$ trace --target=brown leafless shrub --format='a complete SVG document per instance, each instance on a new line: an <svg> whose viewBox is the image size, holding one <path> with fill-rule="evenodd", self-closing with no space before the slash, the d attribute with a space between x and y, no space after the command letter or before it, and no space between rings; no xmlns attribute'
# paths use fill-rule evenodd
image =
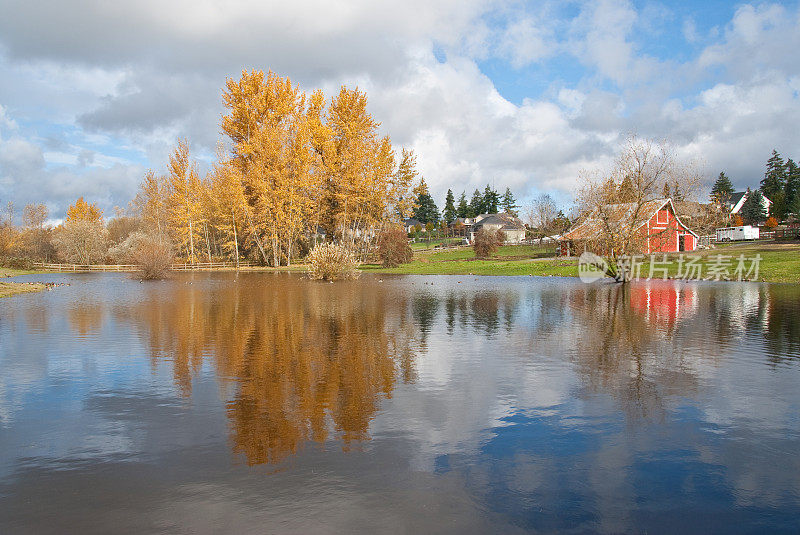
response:
<svg viewBox="0 0 800 535"><path fill-rule="evenodd" d="M84 265L93 264L103 259L108 251L107 240L108 233L101 220L80 220L68 220L54 231L53 244L58 252L59 256L68 262Z"/></svg>
<svg viewBox="0 0 800 535"><path fill-rule="evenodd" d="M168 238L156 233L134 232L127 237L124 241L110 251L111 256L118 262L134 264L138 266L143 280L155 280L162 279L169 273L173 259L173 252L172 245Z"/></svg>
<svg viewBox="0 0 800 535"><path fill-rule="evenodd" d="M499 230L495 231L481 228L475 236L473 246L475 253L478 258L487 258L495 252L499 246L503 244L505 240L505 236L503 232Z"/></svg>
<svg viewBox="0 0 800 535"><path fill-rule="evenodd" d="M359 264L354 254L346 247L339 244L330 243L318 245L314 248L308 256L309 268L309 277L316 280L326 280L330 281L337 280L356 279L360 273L357 268Z"/></svg>
<svg viewBox="0 0 800 535"><path fill-rule="evenodd" d="M413 255L406 233L402 227L394 225L383 230L378 237L377 253L384 267L396 267L401 264L411 262Z"/></svg>

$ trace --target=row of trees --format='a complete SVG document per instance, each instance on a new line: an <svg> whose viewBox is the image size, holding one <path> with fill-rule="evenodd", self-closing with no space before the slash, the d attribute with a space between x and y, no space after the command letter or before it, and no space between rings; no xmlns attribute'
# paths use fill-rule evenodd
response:
<svg viewBox="0 0 800 535"><path fill-rule="evenodd" d="M423 224L431 223L436 224L442 221L448 224L459 218L471 218L480 214L504 212L515 216L519 216L517 201L508 186L502 195L488 184L482 193L478 188L474 191L471 199L467 201L466 192L462 191L457 204L452 189L448 189L441 215L423 180L418 188L414 190L416 208L412 216Z"/></svg>
<svg viewBox="0 0 800 535"><path fill-rule="evenodd" d="M413 153L404 149L398 155L387 136L378 136L378 124L367 111L367 96L361 91L344 87L328 102L320 90L307 95L288 79L269 72L243 72L239 80L228 80L222 96L227 111L220 126L231 148L227 153L220 152L217 163L205 177L200 177L186 141L179 142L170 156L167 175L148 173L134 204L148 229L171 236L181 255L191 261L222 256L238 260L242 255L274 266L289 265L325 237L345 242L355 251L364 252L363 244L396 216L407 217L415 206L411 188L418 177Z"/></svg>
<svg viewBox="0 0 800 535"><path fill-rule="evenodd" d="M768 216L773 217L778 221L784 220L790 215L800 216L800 167L790 157L785 161L775 149L767 161L765 174L760 183L760 189L751 193L748 188L748 197L740 211L743 219L747 222L758 223L765 220ZM723 171L719 175L714 184L711 191L711 203L727 206L731 196L734 192L733 184ZM768 215L762 207L762 195L767 197L772 202Z"/></svg>
<svg viewBox="0 0 800 535"><path fill-rule="evenodd" d="M165 175L148 171L131 206L107 224L98 208L80 199L69 211L63 224L54 229L46 228L47 211L43 204L25 207L23 228L14 227L14 214L9 212L0 219L0 255L47 260L56 256L68 261L88 264L103 260L134 256L142 244L168 244L178 256L189 262L226 258L238 262L241 257L273 265L288 265L299 256L305 255L319 240L338 241L362 258L369 243L388 222L412 215L416 198L427 187L419 181L414 154L404 149L396 152L388 136L379 136L379 123L368 113L365 93L344 86L328 101L320 90L307 95L288 79L269 72L243 72L239 79L228 80L222 94L226 111L220 124L228 150L220 149L211 170L202 175L191 155L188 140L180 140L170 155Z"/></svg>

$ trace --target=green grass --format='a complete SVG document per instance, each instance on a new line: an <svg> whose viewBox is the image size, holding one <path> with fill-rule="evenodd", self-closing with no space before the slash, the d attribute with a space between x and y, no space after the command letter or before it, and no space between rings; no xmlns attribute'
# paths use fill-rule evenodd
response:
<svg viewBox="0 0 800 535"><path fill-rule="evenodd" d="M36 292L44 290L45 285L40 283L22 283L6 282L0 281L0 298L8 297L19 294L26 293Z"/></svg>
<svg viewBox="0 0 800 535"><path fill-rule="evenodd" d="M0 267L0 278L9 277L20 275L33 274L40 273L44 273L43 271L31 270L21 270L10 268Z"/></svg>
<svg viewBox="0 0 800 535"><path fill-rule="evenodd" d="M686 254L686 258L701 257L700 262L703 266L703 277L707 276L707 267L721 255L724 262L730 261L730 279L736 279L734 272L740 256L744 256L748 269L752 260L757 254L761 256L759 266L758 281L800 283L800 244L762 243L743 243L725 244L714 249L698 251ZM667 267L669 275L673 277L678 276L678 268L677 255L669 255L667 259L671 261L668 265L655 267ZM642 267L642 277L650 276L650 263L644 263ZM655 275L660 278L663 272L655 271Z"/></svg>
<svg viewBox="0 0 800 535"><path fill-rule="evenodd" d="M555 245L543 246L502 246L491 259L481 260L476 258L473 250L468 248L442 251L416 251L412 262L395 268L384 268L378 265L364 265L361 269L367 272L405 274L443 274L577 276L577 258L555 257ZM761 255L758 279L768 282L783 282L800 283L800 243L751 243L728 244L714 249L686 253L687 258L700 257L704 276L712 257L719 255L730 257L732 273L740 255L744 255L750 265L749 259L757 254ZM666 265L670 277L678 275L678 255L667 255L670 263ZM650 263L642 263L641 277L648 277L650 273ZM661 271L654 271L656 277L662 277Z"/></svg>
<svg viewBox="0 0 800 535"><path fill-rule="evenodd" d="M431 239L431 241L420 241L414 242L410 244L412 250L417 251L421 250L432 249L439 245L444 244L453 245L457 245L461 244L463 238L439 238Z"/></svg>

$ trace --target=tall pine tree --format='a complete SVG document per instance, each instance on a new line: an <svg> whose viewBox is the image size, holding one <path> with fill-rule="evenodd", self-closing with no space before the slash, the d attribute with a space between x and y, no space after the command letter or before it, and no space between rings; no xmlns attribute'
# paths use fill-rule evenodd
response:
<svg viewBox="0 0 800 535"><path fill-rule="evenodd" d="M516 217L518 216L517 208L519 207L516 203L516 201L509 187L507 187L501 199L501 206L504 212L512 215Z"/></svg>
<svg viewBox="0 0 800 535"><path fill-rule="evenodd" d="M763 196L759 190L750 191L748 190L747 197L740 210L740 215L746 224L754 225L758 225L767 218L767 214L763 204Z"/></svg>
<svg viewBox="0 0 800 535"><path fill-rule="evenodd" d="M473 194L469 204L470 212L470 217L474 217L482 213L483 213L483 196L477 188Z"/></svg>
<svg viewBox="0 0 800 535"><path fill-rule="evenodd" d="M775 149L773 150L772 155L767 162L767 169L761 183L761 192L773 203L770 210L770 215L774 216L780 221L786 216L786 205L784 193L786 178L785 174L786 170L783 160Z"/></svg>
<svg viewBox="0 0 800 535"><path fill-rule="evenodd" d="M496 190L492 189L488 183L485 188L483 196L482 209L480 213L484 213L493 214L498 212L498 208L500 203L500 197Z"/></svg>
<svg viewBox="0 0 800 535"><path fill-rule="evenodd" d="M445 201L445 206L443 210L443 218L448 224L453 222L457 216L457 212L455 206L455 201L453 193L451 189L448 189Z"/></svg>
<svg viewBox="0 0 800 535"><path fill-rule="evenodd" d="M414 218L424 224L431 223L437 224L439 220L439 211L434 201L429 192L426 184L423 179L417 189L418 194L416 202L417 207L414 212Z"/></svg>
<svg viewBox="0 0 800 535"><path fill-rule="evenodd" d="M719 175L712 188L711 193L711 201L721 205L726 205L734 192L734 188L731 182L722 170Z"/></svg>
<svg viewBox="0 0 800 535"><path fill-rule="evenodd" d="M800 167L791 158L786 161L786 181L784 190L786 202L786 211L791 214L800 215Z"/></svg>
<svg viewBox="0 0 800 535"><path fill-rule="evenodd" d="M466 196L463 190L461 196L460 194L458 205L456 210L457 214L457 217L461 218L465 218L470 217L470 210L469 206L467 202Z"/></svg>

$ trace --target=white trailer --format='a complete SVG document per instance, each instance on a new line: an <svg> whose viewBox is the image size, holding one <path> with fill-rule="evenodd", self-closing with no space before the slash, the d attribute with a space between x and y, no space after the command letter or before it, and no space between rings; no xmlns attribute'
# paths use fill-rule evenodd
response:
<svg viewBox="0 0 800 535"><path fill-rule="evenodd" d="M723 241L733 241L758 240L760 232L758 227L754 227L749 225L744 226L730 227L716 229L716 241L720 242Z"/></svg>

